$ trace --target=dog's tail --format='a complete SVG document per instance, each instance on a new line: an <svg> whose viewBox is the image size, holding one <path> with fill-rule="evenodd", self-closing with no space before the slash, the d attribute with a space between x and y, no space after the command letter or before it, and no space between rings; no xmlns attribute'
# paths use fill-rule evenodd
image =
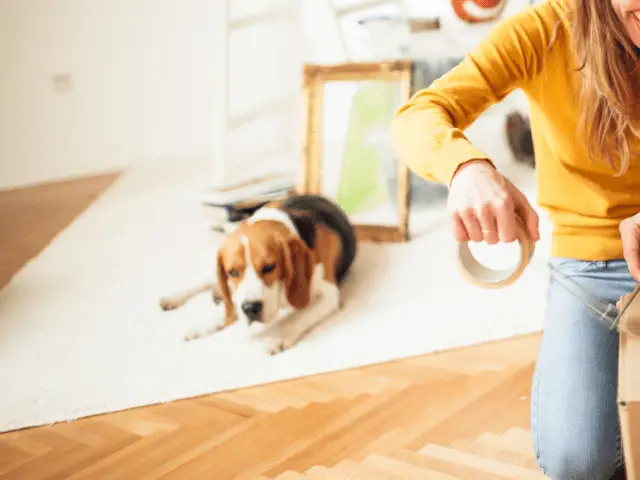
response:
<svg viewBox="0 0 640 480"><path fill-rule="evenodd" d="M336 232L340 236L342 254L336 272L336 279L338 283L342 283L354 260L357 252L357 240L355 230L347 215L341 207L327 198L319 195L302 194L291 196L283 201L283 207L295 210L309 211L320 221Z"/></svg>

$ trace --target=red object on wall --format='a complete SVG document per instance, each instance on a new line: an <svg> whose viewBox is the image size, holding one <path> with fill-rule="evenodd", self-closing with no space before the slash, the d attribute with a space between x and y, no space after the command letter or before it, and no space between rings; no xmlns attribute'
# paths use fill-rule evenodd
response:
<svg viewBox="0 0 640 480"><path fill-rule="evenodd" d="M502 13L506 4L506 0L451 0L452 7L456 15L462 20L468 23L481 23L495 21Z"/></svg>

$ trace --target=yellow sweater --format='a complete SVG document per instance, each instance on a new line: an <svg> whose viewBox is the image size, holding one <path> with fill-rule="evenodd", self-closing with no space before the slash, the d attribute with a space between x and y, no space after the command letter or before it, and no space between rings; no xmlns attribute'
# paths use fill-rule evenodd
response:
<svg viewBox="0 0 640 480"><path fill-rule="evenodd" d="M621 177L601 159L589 160L585 140L578 137L578 96L581 79L571 44L570 25L567 19L567 0L548 0L503 20L493 30L458 66L437 80L429 87L418 92L398 112L391 125L392 140L401 161L422 178L448 184L459 165L471 159L490 159L470 143L462 132L487 108L503 99L515 89L521 89L528 99L536 159L536 172L539 206L547 211L553 226L551 255L588 260L603 260L622 258L622 247L618 228L621 220L640 212L640 159L632 157L630 169ZM561 24L556 41L549 50L554 29L560 20Z"/></svg>

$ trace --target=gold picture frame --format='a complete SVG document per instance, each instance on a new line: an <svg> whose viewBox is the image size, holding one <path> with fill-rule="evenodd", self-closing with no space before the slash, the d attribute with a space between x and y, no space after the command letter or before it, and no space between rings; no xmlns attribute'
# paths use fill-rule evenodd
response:
<svg viewBox="0 0 640 480"><path fill-rule="evenodd" d="M303 193L324 195L337 202L353 220L358 238L366 241L379 242L406 242L409 238L409 169L396 159L388 139L389 122L399 107L409 99L413 90L414 62L409 60L383 62L368 62L327 65L308 64L304 66L303 87L305 106L305 129L303 147L303 169L297 190ZM392 218L386 222L362 220L366 217L370 219ZM332 170L327 163L338 161L339 165ZM334 109L328 123L325 112ZM336 168L340 171L336 180ZM348 179L358 178L356 183ZM332 188L334 193L327 193Z"/></svg>

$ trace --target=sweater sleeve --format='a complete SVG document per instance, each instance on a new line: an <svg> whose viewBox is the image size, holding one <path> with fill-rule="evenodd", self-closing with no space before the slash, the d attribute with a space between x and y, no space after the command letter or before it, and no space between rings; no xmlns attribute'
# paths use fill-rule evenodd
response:
<svg viewBox="0 0 640 480"><path fill-rule="evenodd" d="M530 7L499 22L484 40L465 57L461 63L435 81L430 86L415 93L409 101L400 108L391 122L390 131L391 140L400 160L420 177L448 185L460 165L473 159L485 159L491 162L487 155L472 145L463 132L491 105L499 102L515 89L522 88L538 74L557 16L549 3L534 7Z"/></svg>

